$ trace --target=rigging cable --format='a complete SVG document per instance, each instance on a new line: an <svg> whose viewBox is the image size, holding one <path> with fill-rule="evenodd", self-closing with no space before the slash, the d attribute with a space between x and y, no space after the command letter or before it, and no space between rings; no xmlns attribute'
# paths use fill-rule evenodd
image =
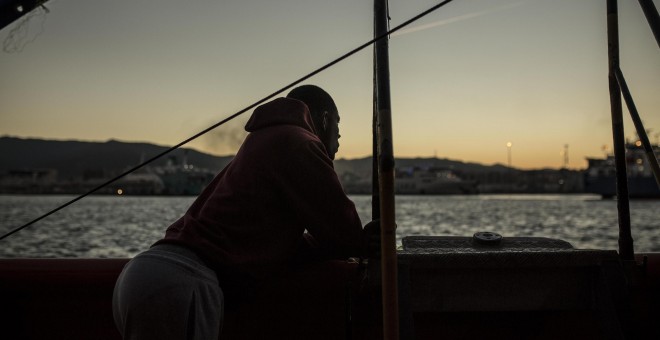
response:
<svg viewBox="0 0 660 340"><path fill-rule="evenodd" d="M268 95L217 123L205 129L177 144L169 148L113 178L103 183L83 194L34 219L31 221L0 236L1 240L53 214L86 197L128 175L188 143L218 127L265 102L292 87L308 79L329 68L378 41L405 27L414 22L453 1L454 0L445 0L435 5L388 31L351 50L339 57L324 65L283 87Z"/></svg>

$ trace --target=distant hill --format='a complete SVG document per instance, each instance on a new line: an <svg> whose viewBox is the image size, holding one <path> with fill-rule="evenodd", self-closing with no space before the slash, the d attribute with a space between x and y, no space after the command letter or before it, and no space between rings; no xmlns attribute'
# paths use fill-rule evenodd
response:
<svg viewBox="0 0 660 340"><path fill-rule="evenodd" d="M132 143L113 140L102 142L63 141L6 137L0 137L0 179L4 177L11 184L16 182L12 176L37 170L56 170L56 181L74 182L82 183L87 180L112 177L168 149L169 147L145 143ZM417 167L423 169L449 169L465 181L476 182L480 193L513 193L583 192L583 177L581 171L561 169L522 170L509 168L499 164L490 166L447 159L431 158L397 158L394 163L398 169ZM149 165L154 167L165 166L169 162L175 165L181 165L183 160L197 168L203 168L218 172L230 162L233 156L215 156L187 148L181 148L174 151ZM371 179L372 169L371 156L357 159L336 159L334 165L340 179L347 188L363 183ZM23 191L28 190L19 183L18 188ZM12 190L19 190L14 186Z"/></svg>
<svg viewBox="0 0 660 340"><path fill-rule="evenodd" d="M89 172L109 174L116 174L164 151L170 147L144 143L131 143L112 140L105 142L62 141L50 140L14 138L15 137L0 137L0 154L2 158L0 162L0 173L4 173L10 170L33 169L57 169L59 178L78 178ZM179 165L187 156L187 163L199 167L215 170L221 170L234 156L226 156L220 157L202 153L192 149L182 148L175 151L151 164L155 166L163 166L170 160Z"/></svg>
<svg viewBox="0 0 660 340"><path fill-rule="evenodd" d="M60 178L74 178L81 177L87 172L103 172L107 174L116 174L140 163L140 162L164 151L169 147L146 143L135 143L112 140L105 142L62 141L55 140L29 139L10 137L0 137L0 154L2 158L0 165L0 173L4 173L10 170L33 169L56 169ZM504 171L509 168L499 165L489 166L446 159L430 158L396 158L397 168L404 168L416 166L446 168L459 172ZM163 166L170 160L179 165L186 156L188 163L198 167L220 171L234 156L215 156L187 148L182 148L175 151L151 164L155 166ZM371 157L353 159L338 159L334 162L336 170L339 174L350 172L359 176L370 176L372 164Z"/></svg>
<svg viewBox="0 0 660 340"><path fill-rule="evenodd" d="M102 171L107 174L116 174L164 151L170 147L146 143L134 143L112 140L105 142L91 142L30 139L11 137L0 137L0 154L2 158L0 165L0 173L5 173L10 170L33 169L57 169L60 178L72 178L81 177L87 172L97 172ZM396 168L406 168L415 166L424 167L433 167L451 169L458 172L505 171L507 167L500 165L489 166L446 159L436 158L396 158ZM198 167L220 171L234 156L215 156L187 148L181 148L154 162L153 166L163 166L170 160L177 164L181 163L186 156L188 163ZM372 162L370 157L351 159L335 159L335 168L339 174L350 172L356 175L369 177L371 173Z"/></svg>

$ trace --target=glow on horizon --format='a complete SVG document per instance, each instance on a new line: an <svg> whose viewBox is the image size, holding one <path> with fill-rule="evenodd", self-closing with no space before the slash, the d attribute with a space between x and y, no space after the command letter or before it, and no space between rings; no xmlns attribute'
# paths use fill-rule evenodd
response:
<svg viewBox="0 0 660 340"><path fill-rule="evenodd" d="M0 53L0 135L61 139L145 141L172 146L371 38L372 1L228 1L199 1L194 6L177 1L92 3L81 0L50 1L43 32L19 53ZM521 168L562 167L564 145L570 145L570 168L584 168L586 157L602 157L604 146L612 143L607 82L607 50L604 1L541 0L455 1L391 38L390 59L395 151L396 157L436 157L488 164L507 164L508 151L512 152L512 166ZM320 85L333 95L342 115L339 159L371 155L371 52L370 48L305 82ZM657 141L660 128L660 60L654 39L637 2L619 2L622 68L652 141ZM245 134L242 129L249 113L187 146L217 155L234 153ZM438 2L430 0L389 1L393 27ZM626 137L636 137L629 118L625 117ZM0 39L6 39L12 25L0 31ZM506 142L513 142L515 150L508 150Z"/></svg>

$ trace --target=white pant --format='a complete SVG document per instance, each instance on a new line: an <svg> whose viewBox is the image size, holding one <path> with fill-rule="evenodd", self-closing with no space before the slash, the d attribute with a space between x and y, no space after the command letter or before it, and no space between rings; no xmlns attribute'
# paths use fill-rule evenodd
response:
<svg viewBox="0 0 660 340"><path fill-rule="evenodd" d="M193 252L181 246L164 244L157 245L138 255L126 264L116 283L113 296L113 315L117 326L124 339L218 339L222 324L224 298L214 271L205 266Z"/></svg>

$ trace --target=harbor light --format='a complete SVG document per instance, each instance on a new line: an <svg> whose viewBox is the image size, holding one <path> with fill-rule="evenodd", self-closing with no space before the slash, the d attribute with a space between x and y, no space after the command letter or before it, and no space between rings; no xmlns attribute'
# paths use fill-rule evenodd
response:
<svg viewBox="0 0 660 340"><path fill-rule="evenodd" d="M507 151L508 167L511 168L512 166L511 154L512 142L507 142Z"/></svg>
<svg viewBox="0 0 660 340"><path fill-rule="evenodd" d="M122 195L123 194L123 190L121 189L117 189L117 193L118 195Z"/></svg>

